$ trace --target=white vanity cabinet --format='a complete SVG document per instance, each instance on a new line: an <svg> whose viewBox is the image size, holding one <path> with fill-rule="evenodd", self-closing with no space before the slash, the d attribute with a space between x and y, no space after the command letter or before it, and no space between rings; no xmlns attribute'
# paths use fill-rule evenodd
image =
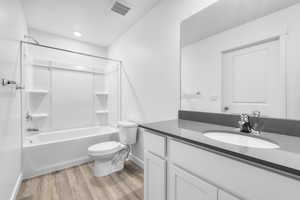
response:
<svg viewBox="0 0 300 200"><path fill-rule="evenodd" d="M218 194L218 188L208 183L193 175L174 165L171 165L169 169L169 181L170 179L168 186L168 199L171 200L217 200Z"/></svg>
<svg viewBox="0 0 300 200"><path fill-rule="evenodd" d="M145 157L144 161L145 169L145 200L270 200L296 200L300 199L300 181L241 161L221 155L215 152L197 147L187 143L162 136L157 133L144 130L144 139Z"/></svg>
<svg viewBox="0 0 300 200"><path fill-rule="evenodd" d="M181 168L171 164L169 168L169 177L168 192L169 200L226 200L242 200L226 192L194 175L188 172Z"/></svg>
<svg viewBox="0 0 300 200"><path fill-rule="evenodd" d="M232 194L227 193L222 190L219 190L218 193L218 200L241 200L236 197L231 195Z"/></svg>
<svg viewBox="0 0 300 200"><path fill-rule="evenodd" d="M144 173L145 177L144 186L144 199L147 200L165 200L166 198L166 161L159 157L149 152L145 151L144 156Z"/></svg>
<svg viewBox="0 0 300 200"><path fill-rule="evenodd" d="M144 135L144 173L145 178L144 185L144 200L166 200L166 193L167 189L166 180L167 176L166 172L167 172L166 168L167 168L165 157L166 149L166 138L161 136L156 135L151 133L145 132Z"/></svg>

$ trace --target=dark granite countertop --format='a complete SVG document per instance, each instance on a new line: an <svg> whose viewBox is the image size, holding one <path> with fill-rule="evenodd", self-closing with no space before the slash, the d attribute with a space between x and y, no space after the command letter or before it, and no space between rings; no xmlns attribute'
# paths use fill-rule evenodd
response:
<svg viewBox="0 0 300 200"><path fill-rule="evenodd" d="M239 146L217 141L204 136L203 133L210 131L228 131L240 134L238 129L233 127L218 125L186 120L176 119L172 120L143 124L139 125L139 127L154 131L162 135L187 143L198 146L200 148L204 148L229 157L238 159L254 165L268 169L300 180L300 137L290 136L282 134L264 132L258 137L272 142L280 146L280 148L272 149L263 149Z"/></svg>

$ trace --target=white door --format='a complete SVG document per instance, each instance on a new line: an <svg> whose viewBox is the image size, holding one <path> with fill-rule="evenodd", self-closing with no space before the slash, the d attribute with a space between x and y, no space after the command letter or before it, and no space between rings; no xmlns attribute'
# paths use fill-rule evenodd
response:
<svg viewBox="0 0 300 200"><path fill-rule="evenodd" d="M170 173L169 196L168 200L217 200L218 196L218 189L214 186L187 172L171 164L170 169Z"/></svg>
<svg viewBox="0 0 300 200"><path fill-rule="evenodd" d="M218 200L240 200L240 199L230 194L223 191L224 190L219 190L218 196Z"/></svg>
<svg viewBox="0 0 300 200"><path fill-rule="evenodd" d="M285 118L286 114L285 87L285 72L284 65L281 64L280 51L280 41L277 40L267 42L224 53L223 52L222 75L222 108L224 112L236 114L243 112L250 113L254 111L261 111L266 116Z"/></svg>
<svg viewBox="0 0 300 200"><path fill-rule="evenodd" d="M144 171L145 175L144 186L144 199L147 200L165 200L166 198L166 161L155 155L149 152L145 151L144 156Z"/></svg>

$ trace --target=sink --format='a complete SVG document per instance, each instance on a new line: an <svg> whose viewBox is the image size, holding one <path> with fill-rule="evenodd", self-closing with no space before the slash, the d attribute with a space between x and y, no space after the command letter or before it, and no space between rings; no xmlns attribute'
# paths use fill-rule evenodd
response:
<svg viewBox="0 0 300 200"><path fill-rule="evenodd" d="M280 147L276 144L270 141L263 139L251 136L243 135L235 133L218 131L214 131L212 132L208 132L204 133L204 136L214 140L235 145L248 147L264 149L275 149Z"/></svg>

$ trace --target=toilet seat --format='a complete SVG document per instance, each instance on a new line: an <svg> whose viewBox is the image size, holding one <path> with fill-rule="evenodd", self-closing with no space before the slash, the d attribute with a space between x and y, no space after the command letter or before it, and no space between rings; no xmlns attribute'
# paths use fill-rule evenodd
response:
<svg viewBox="0 0 300 200"><path fill-rule="evenodd" d="M96 144L89 147L88 150L89 155L94 156L98 156L111 154L115 153L119 151L123 148L124 148L124 145L119 142L113 141L108 141L110 142L105 142Z"/></svg>

